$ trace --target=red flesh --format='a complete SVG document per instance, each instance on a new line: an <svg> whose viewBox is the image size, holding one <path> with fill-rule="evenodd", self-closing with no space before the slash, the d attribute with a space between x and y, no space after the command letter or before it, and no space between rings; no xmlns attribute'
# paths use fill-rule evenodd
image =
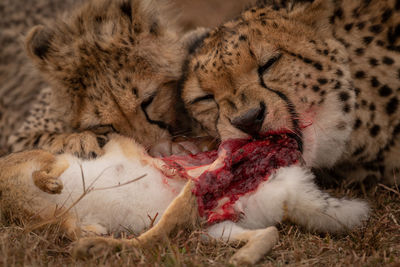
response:
<svg viewBox="0 0 400 267"><path fill-rule="evenodd" d="M217 151L203 152L195 155L181 156L172 156L163 159L168 165L178 170L182 176L195 181L195 187L193 192L198 198L199 214L206 217L209 223L213 223L225 220L238 220L238 215L233 209L233 205L239 197L255 190L262 181L266 181L271 174L278 168L291 165L297 163L300 155L296 141L285 134L274 134L267 137L263 140L241 139L234 139L223 142ZM219 152L225 150L226 154L223 166L213 171L205 171L197 178L190 177L186 171L204 165L210 164L216 160ZM226 197L229 200L216 210L219 201Z"/></svg>

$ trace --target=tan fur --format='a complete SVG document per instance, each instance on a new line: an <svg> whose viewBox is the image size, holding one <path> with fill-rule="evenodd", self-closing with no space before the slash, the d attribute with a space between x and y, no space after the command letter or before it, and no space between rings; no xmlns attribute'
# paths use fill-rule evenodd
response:
<svg viewBox="0 0 400 267"><path fill-rule="evenodd" d="M90 0L66 16L45 26L36 26L26 36L26 49L28 54L50 85L39 92L29 114L23 123L8 138L7 145L10 152L31 148L42 148L52 152L71 152L83 157L95 157L102 154L102 147L107 140L107 134L114 132L131 137L148 148L160 139L169 139L172 131L178 124L173 107L177 104L176 83L180 76L182 61L185 55L185 47L179 40L178 29L164 17L163 5L141 0L102 0L98 1Z"/></svg>
<svg viewBox="0 0 400 267"><path fill-rule="evenodd" d="M35 185L43 191L52 194L60 193L63 187L61 182L57 178L68 167L68 163L61 159L58 160L53 154L42 150L34 150L18 153L14 153L6 157L0 158L0 166L2 170L0 174L1 209L3 214L5 214L7 219L12 221L17 220L25 224L28 228L44 221L48 221L54 224L60 224L63 232L71 238L76 238L78 232L73 221L67 217L58 215L63 214L63 210L43 199L35 197L36 188Z"/></svg>
<svg viewBox="0 0 400 267"><path fill-rule="evenodd" d="M399 154L400 110L399 106L400 68L400 35L397 30L400 20L398 3L392 0L370 1L295 0L291 1L264 0L264 7L255 7L243 13L241 17L211 31L189 59L182 95L189 113L212 135L221 139L247 137L251 129L243 130L234 125L234 121L243 120L253 111L262 110L260 128L254 127L259 133L271 131L289 131L302 138L304 148L303 157L310 167L336 167L337 175L346 177L353 182L368 180L378 181L382 179L389 183L394 183L400 167ZM274 57L279 59L261 74L262 67ZM254 119L246 125L252 125Z"/></svg>

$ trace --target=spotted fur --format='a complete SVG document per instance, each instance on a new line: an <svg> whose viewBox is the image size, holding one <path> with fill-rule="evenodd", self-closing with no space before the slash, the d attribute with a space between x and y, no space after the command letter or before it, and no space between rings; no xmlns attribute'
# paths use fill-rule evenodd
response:
<svg viewBox="0 0 400 267"><path fill-rule="evenodd" d="M41 148L54 152L71 152L83 157L95 157L102 153L102 147L107 141L107 135L112 132L133 137L140 143L147 147L159 140L170 137L172 129L176 124L174 109L177 97L175 88L176 82L180 75L182 61L185 54L175 26L168 23L162 14L162 9L150 1L138 0L102 0L98 1L90 0L77 9L68 14L65 19L61 19L43 26L36 26L28 34L26 40L26 50L36 66L48 82L49 86L44 86L39 90L26 118L23 122L7 139L8 150L13 152L29 148Z"/></svg>
<svg viewBox="0 0 400 267"><path fill-rule="evenodd" d="M192 117L201 123L208 132L222 140L259 134L271 131L288 131L296 136L306 164L311 167L335 167L338 173L347 177L352 181L361 181L367 179L378 181L383 178L389 183L398 180L400 163L400 110L399 103L400 79L400 0L343 1L339 0L280 1L264 0L257 6L246 11L236 20L228 22L212 31L194 50L185 67L182 90L182 96Z"/></svg>

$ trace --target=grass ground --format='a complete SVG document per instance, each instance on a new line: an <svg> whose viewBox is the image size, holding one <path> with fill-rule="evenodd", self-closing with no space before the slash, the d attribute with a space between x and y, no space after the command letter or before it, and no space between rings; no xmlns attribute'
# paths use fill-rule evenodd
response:
<svg viewBox="0 0 400 267"><path fill-rule="evenodd" d="M400 191L379 185L366 192L362 193L354 190L342 189L329 190L333 195L349 195L366 194L372 208L371 219L361 228L345 234L335 235L310 233L294 225L286 223L278 226L280 233L280 241L270 254L257 264L261 266L306 266L310 265L323 266L400 266ZM226 266L229 258L235 252L235 248L224 244L220 242L204 243L200 241L200 231L188 235L180 235L172 240L168 246L156 246L150 251L134 250L123 254L101 255L96 259L85 261L76 261L69 255L70 242L57 236L55 229L49 229L36 232L25 232L24 227L2 223L0 227L0 266L17 266L26 265L33 266L62 265L95 266L119 266L123 265L138 266Z"/></svg>

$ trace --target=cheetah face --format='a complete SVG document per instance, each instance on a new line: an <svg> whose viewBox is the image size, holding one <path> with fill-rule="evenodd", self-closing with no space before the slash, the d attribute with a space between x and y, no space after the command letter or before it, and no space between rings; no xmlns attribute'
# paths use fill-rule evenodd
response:
<svg viewBox="0 0 400 267"><path fill-rule="evenodd" d="M57 22L49 26L38 26L31 31L26 39L28 53L41 71L48 79L53 87L55 101L57 105L56 110L76 131L89 130L98 133L114 132L133 137L143 145L152 145L159 139L168 137L177 122L175 108L177 99L176 82L180 76L182 62L184 55L182 47L174 29L165 28L161 16L154 10L150 10L144 0L100 0L90 1L66 20Z"/></svg>
<svg viewBox="0 0 400 267"><path fill-rule="evenodd" d="M295 11L290 12L276 11L269 7L247 10L237 21L229 22L213 31L201 43L189 59L181 95L190 114L212 135L218 137L222 140L252 136L257 138L264 133L275 132L291 132L297 139L305 161L310 166L331 166L343 152L353 124L353 112L355 95L351 81L348 65L348 58L343 46L326 33L325 25L318 25L319 21L307 21L303 16L310 18L310 11L316 19L323 18L325 7L317 0L299 13Z"/></svg>

